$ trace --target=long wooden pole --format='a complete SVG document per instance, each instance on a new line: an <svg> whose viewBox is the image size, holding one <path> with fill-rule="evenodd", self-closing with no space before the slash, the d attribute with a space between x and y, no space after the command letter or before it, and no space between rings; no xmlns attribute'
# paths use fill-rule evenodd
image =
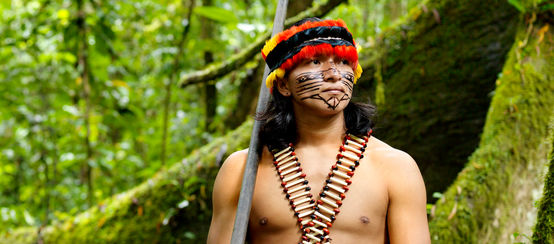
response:
<svg viewBox="0 0 554 244"><path fill-rule="evenodd" d="M258 164L262 150L262 145L259 140L259 132L263 122L256 120L253 127L245 170L243 176L241 189L235 220L231 242L233 244L244 244L248 225L249 216L251 208L252 197L257 173ZM279 0L275 14L272 35L273 36L282 31L284 26L284 22L287 10L288 0ZM269 98L268 88L264 84L270 70L266 64L258 98L256 113L261 113L266 109Z"/></svg>

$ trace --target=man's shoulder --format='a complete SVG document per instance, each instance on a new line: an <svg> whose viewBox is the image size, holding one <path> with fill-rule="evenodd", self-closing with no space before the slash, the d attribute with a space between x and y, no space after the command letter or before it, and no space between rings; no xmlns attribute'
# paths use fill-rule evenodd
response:
<svg viewBox="0 0 554 244"><path fill-rule="evenodd" d="M379 164L383 169L392 173L406 172L407 173L412 172L415 170L419 173L418 167L414 159L407 153L401 150L397 149L374 137L371 137L366 150L366 153L372 162Z"/></svg>

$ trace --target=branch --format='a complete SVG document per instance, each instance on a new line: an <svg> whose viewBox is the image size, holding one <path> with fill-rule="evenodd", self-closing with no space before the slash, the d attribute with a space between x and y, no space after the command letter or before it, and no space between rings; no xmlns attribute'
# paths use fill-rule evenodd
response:
<svg viewBox="0 0 554 244"><path fill-rule="evenodd" d="M243 51L234 55L228 60L215 64L207 66L205 69L196 71L188 74L181 78L179 83L181 88L183 88L189 85L203 83L223 76L238 68L242 67L247 61L251 60L254 55L260 52L266 40L270 38L271 34L269 31L262 35L251 45ZM315 6L295 16L290 18L285 21L285 27L289 27L296 22L304 18L311 17L321 17L325 15L341 3L347 1L343 0L329 0L325 5Z"/></svg>

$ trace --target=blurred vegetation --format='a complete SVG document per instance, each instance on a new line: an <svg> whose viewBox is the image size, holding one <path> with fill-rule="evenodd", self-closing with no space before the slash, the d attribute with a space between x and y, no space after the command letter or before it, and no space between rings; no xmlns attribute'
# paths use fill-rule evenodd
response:
<svg viewBox="0 0 554 244"><path fill-rule="evenodd" d="M226 121L235 120L235 127L253 114L246 113L240 118L233 117L241 89L260 61L257 57L242 67L210 83L216 86L217 94L208 92L205 84L187 86L180 90L177 86L178 79L209 64L204 56L209 52L214 62L221 62L239 52L271 28L276 0L231 1L169 0L158 1L50 0L25 1L0 1L0 124L0 224L2 231L18 226L40 226L64 219L97 204L104 198L124 191L150 178L159 170L182 160L193 150L235 128L226 126ZM335 8L327 17L345 19L360 45L372 41L366 37L374 35L403 15L419 2L414 0L390 1L354 1ZM326 1L307 1L290 8L298 13L313 4L318 5ZM204 23L210 23L212 30L209 34L203 33Z"/></svg>

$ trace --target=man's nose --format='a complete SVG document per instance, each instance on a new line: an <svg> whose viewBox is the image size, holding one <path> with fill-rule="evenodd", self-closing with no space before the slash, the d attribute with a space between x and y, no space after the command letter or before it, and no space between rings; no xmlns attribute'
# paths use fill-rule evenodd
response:
<svg viewBox="0 0 554 244"><path fill-rule="evenodd" d="M341 79L340 73L334 63L335 62L329 62L328 65L325 65L323 73L324 77L324 80L328 82L335 82Z"/></svg>

